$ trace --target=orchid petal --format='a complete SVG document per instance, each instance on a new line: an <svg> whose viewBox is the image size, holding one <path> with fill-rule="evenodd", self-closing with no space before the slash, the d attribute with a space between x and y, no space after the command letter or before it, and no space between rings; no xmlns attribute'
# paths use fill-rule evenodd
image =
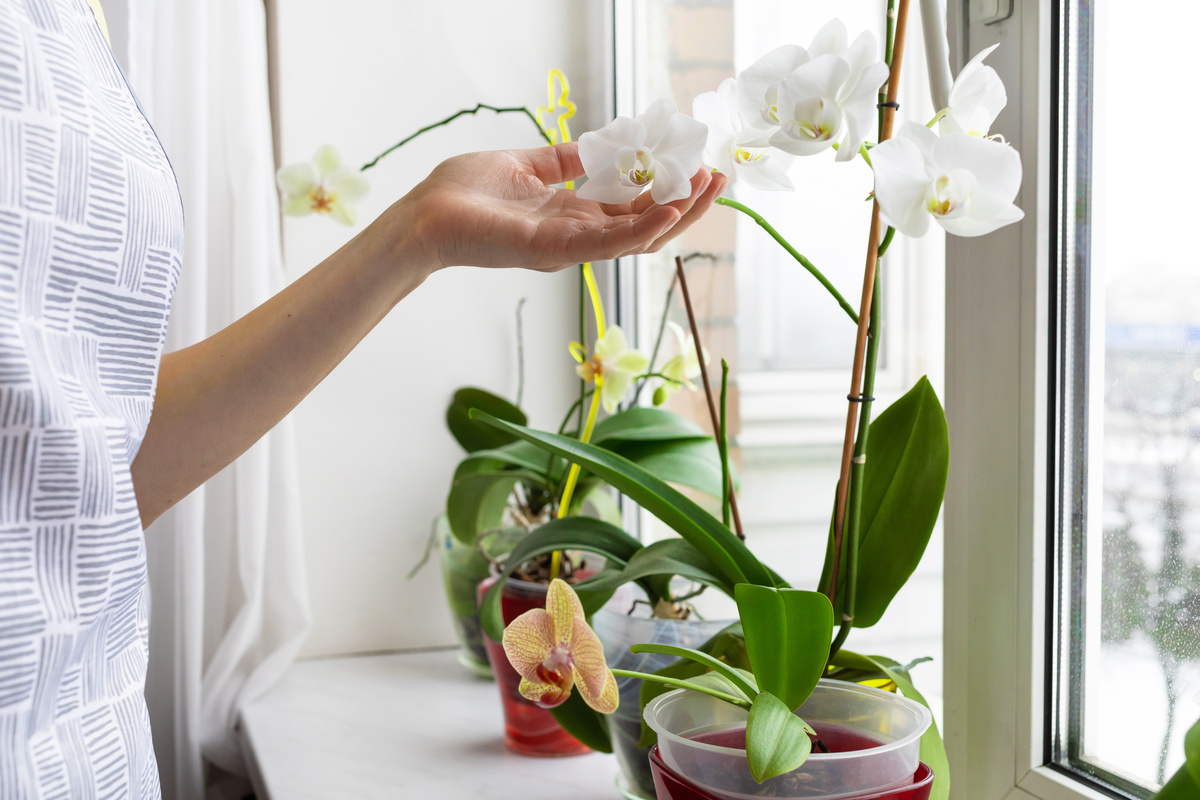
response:
<svg viewBox="0 0 1200 800"><path fill-rule="evenodd" d="M554 624L550 614L545 609L537 608L525 612L515 619L505 628L502 640L502 645L509 662L518 673L528 680L538 681L538 668L550 654L555 645Z"/></svg>
<svg viewBox="0 0 1200 800"><path fill-rule="evenodd" d="M305 195L289 196L285 199L282 205L281 210L283 214L291 216L304 216L313 213L313 205L311 200L306 193Z"/></svg>
<svg viewBox="0 0 1200 800"><path fill-rule="evenodd" d="M568 673L565 686L533 680L523 677L518 686L518 692L527 699L544 708L551 708L559 706L569 698L573 681Z"/></svg>
<svg viewBox="0 0 1200 800"><path fill-rule="evenodd" d="M898 136L880 144L873 149L871 155L875 178L875 198L879 204L882 220L909 237L922 237L928 230L930 216L925 206L925 197L930 183L920 147L907 137Z"/></svg>
<svg viewBox="0 0 1200 800"><path fill-rule="evenodd" d="M330 211L332 218L340 223L350 226L355 225L356 215L353 209L348 205L340 201L336 201L331 204Z"/></svg>
<svg viewBox="0 0 1200 800"><path fill-rule="evenodd" d="M278 170L276 177L277 186L284 194L290 197L302 196L306 197L317 184L317 172L311 162L301 162L286 166Z"/></svg>
<svg viewBox="0 0 1200 800"><path fill-rule="evenodd" d="M553 641L556 646L569 647L573 630L573 622L576 618L583 620L585 616L581 603L572 588L563 580L556 578L550 582L547 592L546 611L552 622Z"/></svg>
<svg viewBox="0 0 1200 800"><path fill-rule="evenodd" d="M332 146L327 144L320 147L315 153L312 162L320 179L324 179L337 171L342 163L340 158L336 151Z"/></svg>
<svg viewBox="0 0 1200 800"><path fill-rule="evenodd" d="M663 97L653 103L640 115L636 119L646 132L644 143L645 147L655 150L662 144L667 135L670 123L675 119L678 114L676 104L669 98Z"/></svg>
<svg viewBox="0 0 1200 800"><path fill-rule="evenodd" d="M613 414L624 400L632 382L632 376L628 373L615 371L606 375L600 390L602 404L606 413Z"/></svg>
<svg viewBox="0 0 1200 800"><path fill-rule="evenodd" d="M951 88L946 113L939 124L939 129L942 134L965 133L977 136L986 136L991 125L1007 103L1006 91L1002 81L994 69L981 62L1000 45L993 45L980 52L962 69Z"/></svg>
<svg viewBox="0 0 1200 800"><path fill-rule="evenodd" d="M847 30L844 23L838 18L834 18L825 24L817 33L810 44L808 51L810 58L815 58L821 55L830 54L840 54L846 49L848 38Z"/></svg>
<svg viewBox="0 0 1200 800"><path fill-rule="evenodd" d="M635 374L643 372L649 366L649 358L636 349L629 349L617 357L610 366L610 369L631 374Z"/></svg>
<svg viewBox="0 0 1200 800"><path fill-rule="evenodd" d="M780 82L795 69L809 60L809 52L797 45L784 45L766 53L738 76L736 97L738 112L744 125L757 128L772 129L777 123L765 117L766 109L777 104L777 93Z"/></svg>
<svg viewBox="0 0 1200 800"><path fill-rule="evenodd" d="M343 167L330 176L329 183L338 196L339 200L348 201L357 201L367 194L369 187L369 182L356 171Z"/></svg>
<svg viewBox="0 0 1200 800"><path fill-rule="evenodd" d="M628 349L628 344L623 330L617 325L609 325L604 336L597 340L594 351L596 356L603 362L608 362Z"/></svg>
<svg viewBox="0 0 1200 800"><path fill-rule="evenodd" d="M603 646L597 636L581 617L573 620L573 629L570 647L573 661L573 677L583 700L596 711L606 714L611 714L617 709L619 702L619 695L614 677L606 663Z"/></svg>

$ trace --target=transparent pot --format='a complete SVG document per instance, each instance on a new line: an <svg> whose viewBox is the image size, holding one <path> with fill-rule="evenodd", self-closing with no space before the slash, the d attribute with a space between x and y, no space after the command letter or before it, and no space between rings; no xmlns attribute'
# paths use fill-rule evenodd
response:
<svg viewBox="0 0 1200 800"><path fill-rule="evenodd" d="M678 690L656 697L645 709L646 723L657 732L660 757L672 771L719 800L746 800L765 796L833 800L863 797L911 784L919 765L919 739L932 722L931 713L922 705L896 694L842 681L822 680L797 714L811 725L829 748L829 753L814 752L799 769L758 784L750 774L744 746L747 711L696 691Z"/></svg>
<svg viewBox="0 0 1200 800"><path fill-rule="evenodd" d="M593 616L592 626L603 644L608 667L648 673L652 673L677 661L675 657L652 653L632 654L629 647L638 643L653 643L695 648L699 647L735 620L670 620L649 618L647 608L639 605L634 609L646 612L640 617L626 613L631 607L632 597L620 595ZM639 697L642 680L619 676L620 706L609 719L613 750L619 764L618 787L627 798L643 798L651 800L655 797L655 788L648 759L649 748L638 747L642 724Z"/></svg>
<svg viewBox="0 0 1200 800"><path fill-rule="evenodd" d="M490 679L492 675L481 627L477 591L478 584L489 576L489 563L477 549L464 544L452 535L446 515L442 513L435 522L435 537L447 600L454 623L456 635L461 646L457 660L471 672L481 677Z"/></svg>

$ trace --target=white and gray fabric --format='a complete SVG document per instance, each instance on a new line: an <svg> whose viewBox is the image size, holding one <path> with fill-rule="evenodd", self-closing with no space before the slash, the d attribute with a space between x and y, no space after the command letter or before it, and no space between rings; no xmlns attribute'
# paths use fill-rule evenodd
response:
<svg viewBox="0 0 1200 800"><path fill-rule="evenodd" d="M147 554L129 470L149 420L172 294L179 278L184 226L178 191L167 157L135 102L84 0L0 0L0 798L158 798L159 786L143 692L147 663Z"/></svg>

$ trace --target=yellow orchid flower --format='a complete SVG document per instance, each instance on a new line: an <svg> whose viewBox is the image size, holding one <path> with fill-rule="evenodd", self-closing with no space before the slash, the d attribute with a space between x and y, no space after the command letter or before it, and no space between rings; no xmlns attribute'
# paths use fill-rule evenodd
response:
<svg viewBox="0 0 1200 800"><path fill-rule="evenodd" d="M692 379L701 376L700 357L696 347L694 337L690 334L685 335L682 328L674 322L667 323L677 341L679 353L664 364L660 372L667 380L656 389L653 399L655 405L661 405L676 391L682 388L695 389ZM709 353L704 350L704 362L709 363Z"/></svg>
<svg viewBox="0 0 1200 800"><path fill-rule="evenodd" d="M314 213L326 213L339 222L348 225L354 224L355 216L350 204L364 196L368 190L368 182L355 170L345 166L332 146L325 145L317 150L311 162L301 162L281 168L277 174L277 185L284 195L282 210L284 214L298 216Z"/></svg>
<svg viewBox="0 0 1200 800"><path fill-rule="evenodd" d="M585 347L578 343L572 343L569 350L579 363L576 372L583 380L596 382L601 401L606 412L612 414L624 399L634 379L645 372L649 364L648 358L637 349L629 347L626 337L619 326L613 324L596 343L593 353L589 358Z"/></svg>
<svg viewBox="0 0 1200 800"><path fill-rule="evenodd" d="M518 690L522 696L545 708L558 706L567 700L573 687L577 686L583 701L600 713L611 714L618 708L619 696L614 674L607 667L602 644L587 623L582 606L573 589L561 579L554 579L548 587L546 609L533 609L524 613L507 626L503 634L502 645L511 665L522 677Z"/></svg>

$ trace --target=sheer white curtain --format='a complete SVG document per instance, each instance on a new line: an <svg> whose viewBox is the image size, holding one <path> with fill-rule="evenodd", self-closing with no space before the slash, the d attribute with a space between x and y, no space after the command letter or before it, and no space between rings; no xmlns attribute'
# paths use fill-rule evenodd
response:
<svg viewBox="0 0 1200 800"><path fill-rule="evenodd" d="M216 794L228 775L245 774L234 732L239 707L271 687L294 657L308 630L310 617L300 529L298 484L292 427L286 420L238 461L167 513L147 531L151 586L151 651L147 694L165 798L192 800ZM223 328L284 286L269 106L266 17L262 0L105 0L116 45L131 83L173 163L183 196L186 229L184 269L172 312L167 351L182 348Z"/></svg>

